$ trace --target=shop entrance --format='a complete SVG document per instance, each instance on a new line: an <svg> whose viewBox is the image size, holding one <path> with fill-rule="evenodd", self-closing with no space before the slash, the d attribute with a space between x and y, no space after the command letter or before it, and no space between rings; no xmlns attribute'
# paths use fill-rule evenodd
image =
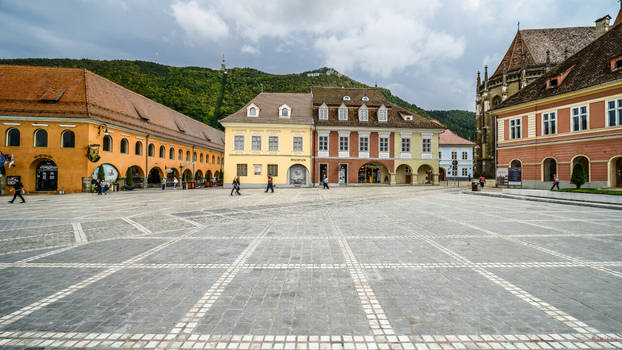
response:
<svg viewBox="0 0 622 350"><path fill-rule="evenodd" d="M622 187L622 158L621 158L617 160L616 167L616 178L617 180L616 187Z"/></svg>
<svg viewBox="0 0 622 350"><path fill-rule="evenodd" d="M319 164L319 183L323 183L322 182L325 176L327 176L328 172L328 164Z"/></svg>
<svg viewBox="0 0 622 350"><path fill-rule="evenodd" d="M45 160L39 164L36 170L36 191L57 191L58 172L57 165L53 161L49 160Z"/></svg>
<svg viewBox="0 0 622 350"><path fill-rule="evenodd" d="M346 164L340 164L339 167L339 184L347 184L348 182L348 165Z"/></svg>
<svg viewBox="0 0 622 350"><path fill-rule="evenodd" d="M381 183L381 176L379 167L374 165L369 165L367 164L362 166L359 170L358 177L358 183Z"/></svg>

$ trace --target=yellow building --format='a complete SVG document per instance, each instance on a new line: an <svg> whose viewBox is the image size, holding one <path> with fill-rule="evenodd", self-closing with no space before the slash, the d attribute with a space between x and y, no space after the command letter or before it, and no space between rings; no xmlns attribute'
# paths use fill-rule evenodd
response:
<svg viewBox="0 0 622 350"><path fill-rule="evenodd" d="M162 177L168 177L170 184L174 176L183 181L188 178L200 183L220 176L222 172L224 137L222 132L122 87L87 70L81 69L10 66L0 66L0 86L8 88L0 88L0 125L3 145L0 151L15 158L15 167L5 167L6 176L1 179L10 182L18 176L28 192L54 193L60 191L67 193L90 190L91 181L100 166L104 167L106 180L125 188L130 168L135 188L151 183L158 187Z"/></svg>
<svg viewBox="0 0 622 350"><path fill-rule="evenodd" d="M261 93L241 109L220 121L225 128L225 152L224 185L230 187L234 178L238 176L243 187L265 187L269 176L273 176L274 185L285 186L307 186L311 184L312 154L312 132L313 128L312 107L312 95L299 93Z"/></svg>

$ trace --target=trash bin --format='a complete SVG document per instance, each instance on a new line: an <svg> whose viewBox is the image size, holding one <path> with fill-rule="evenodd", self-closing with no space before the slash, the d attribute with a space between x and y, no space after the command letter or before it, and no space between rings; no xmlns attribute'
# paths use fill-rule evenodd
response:
<svg viewBox="0 0 622 350"><path fill-rule="evenodd" d="M478 186L480 185L476 182L473 182L471 183L472 187L472 191L478 191Z"/></svg>

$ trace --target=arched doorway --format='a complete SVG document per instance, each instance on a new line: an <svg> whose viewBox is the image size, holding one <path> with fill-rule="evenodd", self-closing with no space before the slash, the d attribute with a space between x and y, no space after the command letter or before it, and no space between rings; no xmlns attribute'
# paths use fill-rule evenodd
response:
<svg viewBox="0 0 622 350"><path fill-rule="evenodd" d="M571 168L571 172L570 176L572 176L572 170L576 164L580 164L583 169L585 176L585 183L590 182L590 163L588 158L584 156L580 155L581 156L575 156L572 161Z"/></svg>
<svg viewBox="0 0 622 350"><path fill-rule="evenodd" d="M396 170L395 179L397 184L412 184L412 168L405 164L401 164Z"/></svg>
<svg viewBox="0 0 622 350"><path fill-rule="evenodd" d="M308 169L304 165L300 164L296 164L291 166L288 170L288 180L290 185L306 185L308 176Z"/></svg>
<svg viewBox="0 0 622 350"><path fill-rule="evenodd" d="M161 181L161 179L164 175L162 171L159 167L153 167L150 171L148 175L148 184L151 184L160 185Z"/></svg>
<svg viewBox="0 0 622 350"><path fill-rule="evenodd" d="M133 165L135 166L131 166L126 170L125 177L125 181L126 187L128 184L128 179L130 175L130 169L131 169L133 185L135 187L139 187L143 184L144 174L143 170L139 166Z"/></svg>
<svg viewBox="0 0 622 350"><path fill-rule="evenodd" d="M58 168L54 161L47 159L40 162L36 169L36 191L56 191L58 183Z"/></svg>
<svg viewBox="0 0 622 350"><path fill-rule="evenodd" d="M359 168L358 175L358 183L370 183L379 184L383 183L388 184L390 180L390 174L387 168L383 164L379 163L367 163Z"/></svg>
<svg viewBox="0 0 622 350"><path fill-rule="evenodd" d="M553 178L556 173L557 175L557 163L555 159L553 158L548 158L543 161L542 169L543 171L543 181L553 181Z"/></svg>
<svg viewBox="0 0 622 350"><path fill-rule="evenodd" d="M444 181L446 178L446 173L445 168L441 167L439 167L439 181Z"/></svg>
<svg viewBox="0 0 622 350"><path fill-rule="evenodd" d="M177 178L179 181L180 176L179 175L179 171L175 168L167 168L167 178L171 180L171 182L174 177Z"/></svg>
<svg viewBox="0 0 622 350"><path fill-rule="evenodd" d="M622 187L622 155L617 155L609 159L608 164L608 187Z"/></svg>
<svg viewBox="0 0 622 350"><path fill-rule="evenodd" d="M433 176L432 167L426 164L424 164L419 167L417 171L417 183L420 184L432 184L433 182Z"/></svg>
<svg viewBox="0 0 622 350"><path fill-rule="evenodd" d="M97 167L94 171L92 175L92 179L95 180L99 178L99 174L100 168L103 168L104 172L104 180L108 182L113 183L118 179L119 174L118 170L111 164L105 163Z"/></svg>
<svg viewBox="0 0 622 350"><path fill-rule="evenodd" d="M205 177L206 180L208 181L212 181L214 180L212 176L212 174L210 170L207 170Z"/></svg>
<svg viewBox="0 0 622 350"><path fill-rule="evenodd" d="M616 187L622 187L622 157L621 157L617 159L617 160L615 168L616 180Z"/></svg>
<svg viewBox="0 0 622 350"><path fill-rule="evenodd" d="M183 171L182 177L183 181L191 181L192 179L192 174L190 170L188 169L187 169Z"/></svg>
<svg viewBox="0 0 622 350"><path fill-rule="evenodd" d="M215 171L214 173L214 177L218 180L216 181L220 181L220 179L221 173L219 171Z"/></svg>
<svg viewBox="0 0 622 350"><path fill-rule="evenodd" d="M203 174L201 170L197 170L195 174L195 181L199 182L203 182L203 178L204 180Z"/></svg>

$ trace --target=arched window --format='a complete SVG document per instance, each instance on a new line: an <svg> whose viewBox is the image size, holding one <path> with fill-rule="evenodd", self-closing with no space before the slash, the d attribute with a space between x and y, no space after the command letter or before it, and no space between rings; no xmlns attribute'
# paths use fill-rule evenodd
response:
<svg viewBox="0 0 622 350"><path fill-rule="evenodd" d="M169 153L169 158L170 160L174 160L174 148L170 148Z"/></svg>
<svg viewBox="0 0 622 350"><path fill-rule="evenodd" d="M105 135L103 139L103 151L110 152L112 151L112 139L109 135Z"/></svg>
<svg viewBox="0 0 622 350"><path fill-rule="evenodd" d="M7 130L6 139L6 146L20 146L20 133L18 129L16 128L11 128Z"/></svg>
<svg viewBox="0 0 622 350"><path fill-rule="evenodd" d="M129 153L129 147L128 140L124 138L121 140L120 147L120 152L125 154Z"/></svg>
<svg viewBox="0 0 622 350"><path fill-rule="evenodd" d="M61 147L66 148L75 148L75 136L74 132L69 130L64 130L61 136Z"/></svg>
<svg viewBox="0 0 622 350"><path fill-rule="evenodd" d="M183 160L183 151L180 149L178 152L178 160Z"/></svg>
<svg viewBox="0 0 622 350"><path fill-rule="evenodd" d="M555 180L553 178L556 173L557 175L557 164L555 159L551 158L548 158L543 161L543 181L551 181Z"/></svg>
<svg viewBox="0 0 622 350"><path fill-rule="evenodd" d="M148 156L150 157L154 157L155 155L155 146L153 144L149 144L148 149Z"/></svg>
<svg viewBox="0 0 622 350"><path fill-rule="evenodd" d="M215 164L215 157L216 156L212 155L212 164Z"/></svg>
<svg viewBox="0 0 622 350"><path fill-rule="evenodd" d="M359 109L358 113L359 121L368 121L368 108L364 103Z"/></svg>
<svg viewBox="0 0 622 350"><path fill-rule="evenodd" d="M342 103L340 107L338 109L338 119L341 120L345 121L348 120L348 109L345 104Z"/></svg>
<svg viewBox="0 0 622 350"><path fill-rule="evenodd" d="M186 151L186 161L190 161L190 151Z"/></svg>
<svg viewBox="0 0 622 350"><path fill-rule="evenodd" d="M197 161L197 154L198 153L194 152L193 153L192 161L195 162Z"/></svg>
<svg viewBox="0 0 622 350"><path fill-rule="evenodd" d="M221 157L218 157L218 164L222 164L222 160Z"/></svg>
<svg viewBox="0 0 622 350"><path fill-rule="evenodd" d="M139 141L138 140L135 144L135 154L138 155L142 155L142 143Z"/></svg>
<svg viewBox="0 0 622 350"><path fill-rule="evenodd" d="M35 147L47 147L48 145L48 136L47 131L46 131L42 129L39 129L35 131Z"/></svg>
<svg viewBox="0 0 622 350"><path fill-rule="evenodd" d="M200 161L202 164L204 157L204 156L201 152L200 157Z"/></svg>
<svg viewBox="0 0 622 350"><path fill-rule="evenodd" d="M159 153L159 157L161 158L165 158L165 148L164 146L160 146Z"/></svg>

